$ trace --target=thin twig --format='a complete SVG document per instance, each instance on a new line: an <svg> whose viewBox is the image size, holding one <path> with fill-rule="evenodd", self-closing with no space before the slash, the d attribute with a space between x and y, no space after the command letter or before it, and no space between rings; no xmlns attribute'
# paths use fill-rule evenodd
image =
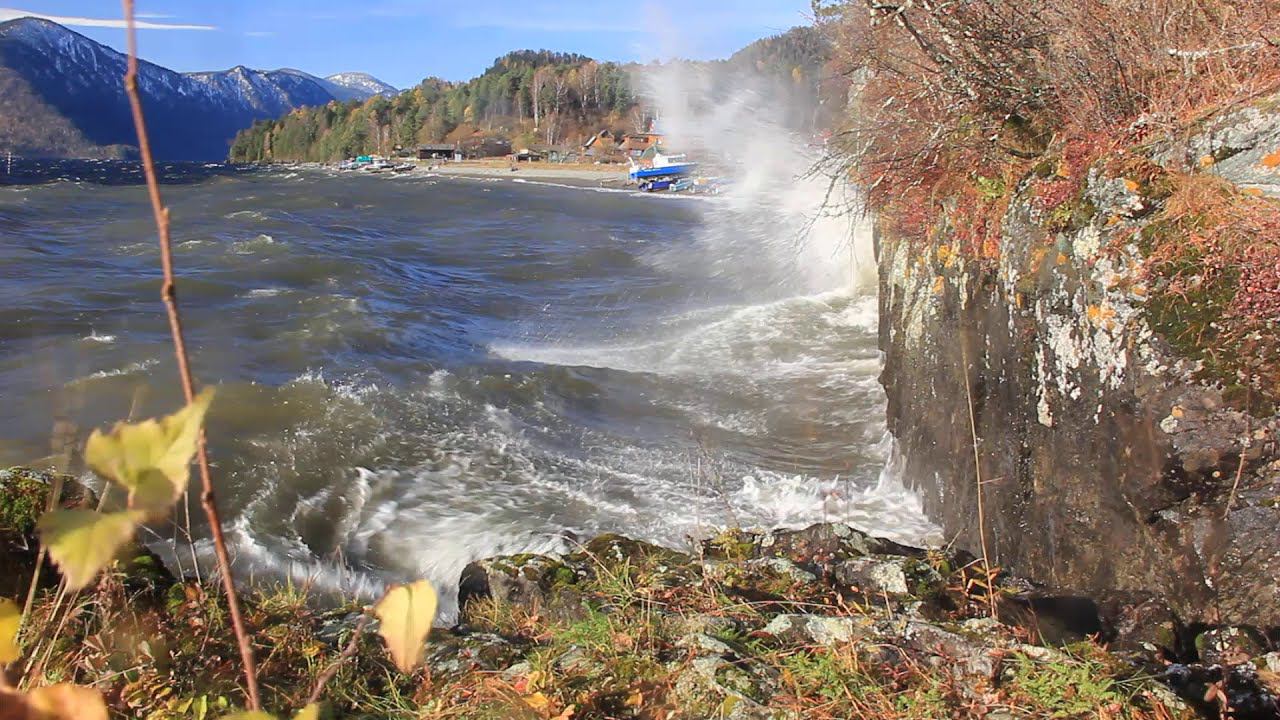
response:
<svg viewBox="0 0 1280 720"><path fill-rule="evenodd" d="M970 427L975 464L978 521L982 558L990 617L998 620L994 591L994 586L985 527L985 511L983 495L983 483L972 391L969 376L969 363L967 349L967 337L962 337L960 342Z"/></svg>
<svg viewBox="0 0 1280 720"><path fill-rule="evenodd" d="M39 587L39 581L47 555L47 549L42 542L37 558L19 622L19 631L21 631L26 618L30 617L30 613ZM60 504L64 481L64 476L60 473L56 473L46 503L46 513L51 512Z"/></svg>
<svg viewBox="0 0 1280 720"><path fill-rule="evenodd" d="M363 615L358 622L348 643L338 657L318 678L313 690L305 704L309 705L318 702L326 685L336 675L342 664L355 655L358 643L365 627L370 619L368 615Z"/></svg>
<svg viewBox="0 0 1280 720"><path fill-rule="evenodd" d="M195 398L194 383L188 360L176 293L169 230L169 213L162 201L137 84L138 64L134 0L122 0L127 29L128 66L124 81L138 137L140 156L158 235L164 279L161 294L168 316L182 388L188 404ZM202 483L202 504L209 523L219 569L227 599L230 617L242 660L250 709L257 711L261 708L252 646L246 630L231 572L231 565L215 500L207 453L205 435L202 429L197 446L197 462Z"/></svg>

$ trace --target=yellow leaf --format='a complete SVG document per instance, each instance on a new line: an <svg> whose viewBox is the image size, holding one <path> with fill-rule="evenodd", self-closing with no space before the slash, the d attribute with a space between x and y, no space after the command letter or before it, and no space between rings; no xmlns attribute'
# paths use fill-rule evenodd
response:
<svg viewBox="0 0 1280 720"><path fill-rule="evenodd" d="M571 720L571 719L576 711L576 705L572 704L568 706L559 714L551 720Z"/></svg>
<svg viewBox="0 0 1280 720"><path fill-rule="evenodd" d="M535 692L522 698L525 703L531 708L541 713L546 712L550 709L551 703L550 699L544 694L540 692Z"/></svg>
<svg viewBox="0 0 1280 720"><path fill-rule="evenodd" d="M203 420L213 396L213 388L207 388L182 410L159 420L151 419L137 423L118 423L109 434L94 429L86 445L85 461L98 473L129 489L129 507L153 514L164 513L180 498L189 480L191 460L195 453Z"/></svg>
<svg viewBox="0 0 1280 720"><path fill-rule="evenodd" d="M21 622L21 612L15 602L6 598L0 598L0 665L13 662L21 657L21 651L16 641L17 635Z"/></svg>
<svg viewBox="0 0 1280 720"><path fill-rule="evenodd" d="M98 691L89 688L64 683L33 689L27 696L28 716L42 720L108 720L107 709Z"/></svg>
<svg viewBox="0 0 1280 720"><path fill-rule="evenodd" d="M411 672L417 664L426 638L431 629L437 606L437 596L429 581L421 580L410 584L391 587L373 609L380 622L379 632L385 641L393 661L402 672Z"/></svg>
<svg viewBox="0 0 1280 720"><path fill-rule="evenodd" d="M320 714L320 706L314 703L308 705L301 710L294 716L293 720L319 720Z"/></svg>
<svg viewBox="0 0 1280 720"><path fill-rule="evenodd" d="M40 518L37 527L42 544L46 547L52 560L57 563L70 590L77 590L88 584L100 570L115 558L120 548L133 537L137 524L142 518L140 513L129 511L104 514L89 510L72 509L49 512Z"/></svg>
<svg viewBox="0 0 1280 720"><path fill-rule="evenodd" d="M260 711L248 711L237 713L223 717L221 720L277 720L276 717L268 713Z"/></svg>
<svg viewBox="0 0 1280 720"><path fill-rule="evenodd" d="M526 687L530 690L537 690L544 686L546 681L546 673L538 670L534 670L527 675L526 682Z"/></svg>
<svg viewBox="0 0 1280 720"><path fill-rule="evenodd" d="M643 705L643 696L642 692L638 690L634 690L628 697L625 702L625 706L638 708Z"/></svg>

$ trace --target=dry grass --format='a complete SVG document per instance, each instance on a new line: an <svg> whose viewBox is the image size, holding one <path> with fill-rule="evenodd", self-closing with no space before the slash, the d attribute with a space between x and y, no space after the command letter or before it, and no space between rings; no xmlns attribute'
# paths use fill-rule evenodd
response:
<svg viewBox="0 0 1280 720"><path fill-rule="evenodd" d="M907 4L878 3L867 0L819 2L821 20L835 36L849 72L862 67L870 72L861 101L840 138L876 209L890 212L914 238L925 233L916 215L952 200L965 205L964 188L979 178L993 179L1023 173L1047 154L1065 156L1074 174L1110 149L1158 134L1177 133L1208 111L1244 101L1280 86L1280 17L1274 3L1263 0L1111 0L939 3L928 0Z"/></svg>

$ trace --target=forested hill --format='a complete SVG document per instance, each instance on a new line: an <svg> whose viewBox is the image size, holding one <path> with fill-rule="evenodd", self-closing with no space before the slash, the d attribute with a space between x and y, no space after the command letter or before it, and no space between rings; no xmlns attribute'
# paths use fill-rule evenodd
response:
<svg viewBox="0 0 1280 720"><path fill-rule="evenodd" d="M422 143L455 143L486 138L500 138L517 147L578 143L606 128L618 133L642 130L651 110L635 80L644 65L601 62L576 54L522 50L500 57L480 76L461 84L432 77L392 98L376 97L364 102L330 103L322 107L299 109L277 119L258 122L235 137L229 157L234 161L330 161L367 153L387 154ZM732 87L745 72L771 79L771 92L786 94L777 100L806 106L818 96L829 54L827 41L813 28L795 28L787 33L755 42L726 61L695 64L719 79L719 86ZM806 122L812 122L812 113L803 113Z"/></svg>

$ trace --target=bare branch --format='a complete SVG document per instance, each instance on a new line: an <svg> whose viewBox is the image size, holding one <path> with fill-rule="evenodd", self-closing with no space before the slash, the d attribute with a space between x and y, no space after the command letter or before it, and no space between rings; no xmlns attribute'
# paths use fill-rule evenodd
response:
<svg viewBox="0 0 1280 720"><path fill-rule="evenodd" d="M170 239L169 212L161 197L143 111L137 85L138 65L134 0L122 0L124 15L127 25L127 70L124 81L138 138L140 156L158 235L164 279L161 294L168 316L182 388L187 401L191 402L195 396L194 382L189 364L177 298ZM261 709L253 650L245 626L231 571L225 539L215 500L208 459L205 434L202 429L198 442L197 458L202 484L202 505L209 522L219 569L227 599L230 617L242 660L249 706L254 711Z"/></svg>

